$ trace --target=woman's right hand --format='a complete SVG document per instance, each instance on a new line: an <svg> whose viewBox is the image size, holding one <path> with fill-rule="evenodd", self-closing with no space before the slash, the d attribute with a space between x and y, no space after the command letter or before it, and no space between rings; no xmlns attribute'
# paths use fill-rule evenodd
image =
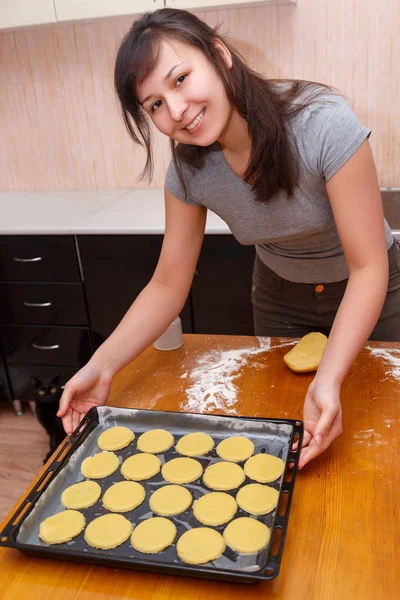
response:
<svg viewBox="0 0 400 600"><path fill-rule="evenodd" d="M64 429L67 434L71 434L91 407L105 405L109 395L111 385L112 377L99 368L89 362L72 377L66 384L60 402L57 416L61 417Z"/></svg>

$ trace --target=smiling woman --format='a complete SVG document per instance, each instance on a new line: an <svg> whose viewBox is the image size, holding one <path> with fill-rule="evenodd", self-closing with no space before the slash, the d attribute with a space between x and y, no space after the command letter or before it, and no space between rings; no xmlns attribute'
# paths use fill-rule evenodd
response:
<svg viewBox="0 0 400 600"><path fill-rule="evenodd" d="M115 85L127 129L134 142L146 147L147 157L143 175L152 175L151 123L171 140L172 159L165 179L166 227L162 250L154 275L110 337L97 351L88 364L66 384L59 411L68 434L91 406L106 403L113 375L158 338L179 313L189 292L203 240L207 208L224 219L239 242L256 247L252 293L255 335L300 337L315 330L329 336L320 364L303 403L305 432L299 468L326 449L342 430L340 388L346 373L368 337L381 340L400 340L400 251L384 218L374 162L368 140L371 131L361 124L348 102L336 90L314 82L266 79L248 67L242 57L220 33L187 11L163 9L145 15L134 23L120 45L115 66Z"/></svg>

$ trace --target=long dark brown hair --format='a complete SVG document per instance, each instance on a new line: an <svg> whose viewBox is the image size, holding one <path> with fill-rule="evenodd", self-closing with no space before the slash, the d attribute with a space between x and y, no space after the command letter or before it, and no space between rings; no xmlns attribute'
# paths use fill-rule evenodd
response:
<svg viewBox="0 0 400 600"><path fill-rule="evenodd" d="M147 158L141 177L152 179L154 164L151 142L151 132L148 118L137 97L138 88L153 70L157 62L162 42L172 40L187 44L200 50L207 58L221 78L229 101L246 121L252 144L249 163L243 178L250 183L258 201L269 201L280 190L285 191L288 196L292 196L298 180L298 159L294 141L287 126L289 120L311 103L322 92L332 89L313 82L294 80L267 80L250 68L240 54L218 33L219 27L213 29L193 14L183 10L165 8L146 14L135 22L124 38L117 54L114 77L115 89L121 104L123 119L128 131L134 142L146 148ZM171 139L171 150L180 180L187 195L181 164L185 164L195 169L201 168L209 148L175 142ZM223 42L232 55L232 68L229 69L214 43L217 38ZM280 81L292 82L287 86L276 86Z"/></svg>

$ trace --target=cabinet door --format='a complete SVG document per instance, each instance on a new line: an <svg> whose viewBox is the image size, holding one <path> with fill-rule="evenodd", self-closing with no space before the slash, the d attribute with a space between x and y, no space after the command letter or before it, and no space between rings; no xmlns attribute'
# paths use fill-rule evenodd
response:
<svg viewBox="0 0 400 600"><path fill-rule="evenodd" d="M25 235L27 236L0 236L0 280L4 281L57 282L79 282L81 278L73 236L55 236L51 235L45 236Z"/></svg>
<svg viewBox="0 0 400 600"><path fill-rule="evenodd" d="M0 325L0 336L7 365L16 364L35 364L61 366L83 366L90 359L92 352L89 330L85 328L73 327L47 327Z"/></svg>
<svg viewBox="0 0 400 600"><path fill-rule="evenodd" d="M0 29L6 28L10 28L56 22L53 0L1 0L0 5Z"/></svg>
<svg viewBox="0 0 400 600"><path fill-rule="evenodd" d="M149 282L153 274L158 261L163 239L162 235L86 235L77 237L82 267L94 344L98 346L110 335L140 292ZM183 332L192 333L191 316L188 300L181 314Z"/></svg>
<svg viewBox="0 0 400 600"><path fill-rule="evenodd" d="M164 0L64 0L54 0L57 21L64 21L105 17L129 14L136 14L154 10L164 7Z"/></svg>
<svg viewBox="0 0 400 600"><path fill-rule="evenodd" d="M50 283L0 282L0 322L7 323L61 325L88 325L83 288L82 283Z"/></svg>
<svg viewBox="0 0 400 600"><path fill-rule="evenodd" d="M298 0L166 0L166 5L167 7L183 9L193 9L197 8L201 9L206 8L210 8L224 6L244 6L247 4L251 5L264 4L270 4L274 5L279 4L288 4L296 2Z"/></svg>
<svg viewBox="0 0 400 600"><path fill-rule="evenodd" d="M231 235L205 235L197 269L192 286L192 296L195 333L214 334L254 335L251 296L252 274L255 253L254 246L242 246Z"/></svg>

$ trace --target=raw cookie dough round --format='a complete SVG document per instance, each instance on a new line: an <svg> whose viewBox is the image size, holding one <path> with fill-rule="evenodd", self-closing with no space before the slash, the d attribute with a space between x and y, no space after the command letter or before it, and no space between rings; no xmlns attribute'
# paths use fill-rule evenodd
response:
<svg viewBox="0 0 400 600"><path fill-rule="evenodd" d="M253 483L245 486L240 489L236 496L236 500L240 508L253 515L265 515L272 511L277 505L279 495L278 491L271 487L257 483Z"/></svg>
<svg viewBox="0 0 400 600"><path fill-rule="evenodd" d="M248 517L242 517L232 521L228 524L223 533L224 539L227 545L237 552L246 554L255 553L266 547L270 539L271 534L269 529L266 525L255 519Z"/></svg>
<svg viewBox="0 0 400 600"><path fill-rule="evenodd" d="M40 525L39 536L45 543L50 544L64 543L71 540L80 534L83 530L85 526L85 518L82 513L75 510L66 510L45 519Z"/></svg>
<svg viewBox="0 0 400 600"><path fill-rule="evenodd" d="M147 453L141 453L128 457L122 464L121 469L121 473L126 479L138 481L148 479L159 473L161 466L161 461L157 456Z"/></svg>
<svg viewBox="0 0 400 600"><path fill-rule="evenodd" d="M219 462L212 464L206 469L203 477L203 481L207 487L217 490L223 490L225 491L234 489L240 486L245 479L245 474L242 468L237 464L230 462Z"/></svg>
<svg viewBox="0 0 400 600"><path fill-rule="evenodd" d="M192 504L192 496L189 490L188 490L182 486L170 484L172 485L165 485L154 492L151 497L149 502L151 510L155 513L164 516L171 516L183 513Z"/></svg>
<svg viewBox="0 0 400 600"><path fill-rule="evenodd" d="M262 483L268 483L276 481L282 474L286 465L283 460L277 457L267 454L256 454L247 460L244 466L244 471L249 478Z"/></svg>
<svg viewBox="0 0 400 600"><path fill-rule="evenodd" d="M145 490L142 485L133 481L121 481L114 484L107 489L102 500L103 506L108 510L112 512L126 512L134 509L140 505L145 499Z"/></svg>
<svg viewBox="0 0 400 600"><path fill-rule="evenodd" d="M216 449L217 454L223 459L227 461L239 462L247 459L254 453L254 442L243 436L235 436L228 438L219 443Z"/></svg>
<svg viewBox="0 0 400 600"><path fill-rule="evenodd" d="M163 517L153 517L142 522L134 528L131 538L131 543L134 548L143 553L153 554L160 552L172 544L177 534L177 529L173 522Z"/></svg>
<svg viewBox="0 0 400 600"><path fill-rule="evenodd" d="M61 502L66 509L83 509L91 506L97 502L101 495L101 487L96 481L86 480L68 487L63 492L61 498Z"/></svg>
<svg viewBox="0 0 400 600"><path fill-rule="evenodd" d="M90 522L85 531L85 540L91 547L102 549L112 549L124 543L129 537L132 531L132 525L128 519L122 515L116 514L106 514L97 518Z"/></svg>
<svg viewBox="0 0 400 600"><path fill-rule="evenodd" d="M104 451L92 456L88 457L82 462L81 471L84 476L90 479L97 479L109 476L116 471L120 464L117 455L112 452Z"/></svg>
<svg viewBox="0 0 400 600"><path fill-rule="evenodd" d="M113 451L121 449L129 445L133 440L135 436L133 432L129 429L125 427L121 426L115 426L104 431L99 437L97 442L100 449L108 451Z"/></svg>
<svg viewBox="0 0 400 600"><path fill-rule="evenodd" d="M296 372L305 372L316 371L320 363L328 338L323 334L319 332L312 332L302 337L295 347L290 350L283 358L286 365L292 370Z"/></svg>
<svg viewBox="0 0 400 600"><path fill-rule="evenodd" d="M176 445L177 452L183 455L192 457L196 456L200 456L206 454L211 451L214 446L214 442L212 438L208 434L201 432L195 432L186 435L181 438Z"/></svg>
<svg viewBox="0 0 400 600"><path fill-rule="evenodd" d="M138 449L144 452L151 453L155 454L163 452L167 450L172 446L174 442L174 438L172 434L166 430L160 429L154 429L148 431L144 433L138 438L137 445Z"/></svg>
<svg viewBox="0 0 400 600"><path fill-rule="evenodd" d="M225 543L222 535L213 529L206 527L198 527L185 532L179 539L176 546L177 553L180 559L185 562L191 564L203 564L214 560L221 556L225 549Z"/></svg>
<svg viewBox="0 0 400 600"><path fill-rule="evenodd" d="M233 497L226 493L222 492L212 492L204 495L194 502L193 507L193 512L196 519L203 524L213 526L218 526L226 523L232 519L237 511L237 503Z"/></svg>
<svg viewBox="0 0 400 600"><path fill-rule="evenodd" d="M199 478L203 471L202 465L196 460L192 458L183 457L181 458L176 458L164 464L161 471L164 479L169 482L179 484L192 482Z"/></svg>

